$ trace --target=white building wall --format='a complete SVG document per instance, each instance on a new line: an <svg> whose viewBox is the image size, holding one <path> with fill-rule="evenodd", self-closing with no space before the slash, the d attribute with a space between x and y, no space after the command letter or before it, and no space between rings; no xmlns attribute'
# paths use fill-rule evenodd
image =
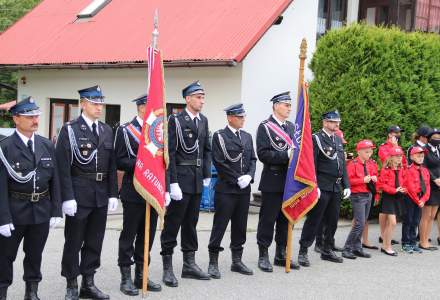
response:
<svg viewBox="0 0 440 300"><path fill-rule="evenodd" d="M78 99L77 90L98 84L100 85L106 98L106 104L121 104L121 123L131 120L136 113L136 106L129 101L146 92L146 69L100 69L98 70L29 70L20 72L19 77L26 76L26 85L19 81L18 92L18 99L28 96L33 96L43 112L40 121L39 134L47 137L49 133L49 126L50 98ZM222 110L226 106L235 102L239 99L241 84L241 66L235 67L208 67L186 68L165 68L166 102L177 103L184 103L181 94L181 89L198 78L206 91L206 101L203 113L209 117L211 132L225 126L225 116Z"/></svg>
<svg viewBox="0 0 440 300"><path fill-rule="evenodd" d="M294 0L283 14L283 22L279 25L273 25L246 57L243 62L242 99L248 113L248 117L245 129L255 136L259 123L270 115L272 110L269 100L276 94L287 91L291 91L291 95L296 99L298 82L300 45L303 38L307 40L308 46L306 66L309 62L315 49L317 24L318 0ZM253 186L253 191L257 191L262 165L257 163L256 182ZM305 73L305 79L310 80L313 74L307 67ZM295 102L294 100L291 120L295 119Z"/></svg>
<svg viewBox="0 0 440 300"><path fill-rule="evenodd" d="M181 89L193 81L199 79L206 90L206 103L203 113L209 118L211 132L225 126L224 107L241 101L245 105L247 112L247 121L244 128L255 137L256 130L260 122L271 114L271 105L268 100L274 95L289 90L295 99L297 92L299 65L299 49L302 38L306 38L308 45L307 59L306 64L308 64L315 48L316 40L318 0L294 0L283 14L283 22L279 25L272 26L250 52L240 65L233 67L165 68L166 97L168 102L179 103L184 103L181 94ZM36 99L43 111L39 133L44 136L48 136L49 130L49 98L55 98L78 99L77 90L97 84L101 86L106 97L106 102L110 104L121 104L121 123L128 121L136 114L135 104L127 102L146 91L146 71L142 69L101 69L99 70L29 70L20 72L19 77L26 76L26 85L19 82L18 91L18 98L31 95ZM256 182L253 186L253 191L257 191L262 165L257 163ZM305 77L307 81L312 78L312 72L306 67ZM292 111L291 119L296 113Z"/></svg>

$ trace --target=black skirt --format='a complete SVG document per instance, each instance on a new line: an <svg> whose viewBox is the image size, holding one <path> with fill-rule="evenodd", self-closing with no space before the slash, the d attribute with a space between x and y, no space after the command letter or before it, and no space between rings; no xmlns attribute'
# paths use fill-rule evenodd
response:
<svg viewBox="0 0 440 300"><path fill-rule="evenodd" d="M403 196L402 194L398 194L392 195L384 192L382 193L381 202L381 207L380 212L384 214L389 214L398 216L402 216L404 212L403 209L404 209L403 200Z"/></svg>
<svg viewBox="0 0 440 300"><path fill-rule="evenodd" d="M425 205L432 206L439 206L440 204L440 191L439 187L435 184L431 184L431 191L429 200L425 203Z"/></svg>

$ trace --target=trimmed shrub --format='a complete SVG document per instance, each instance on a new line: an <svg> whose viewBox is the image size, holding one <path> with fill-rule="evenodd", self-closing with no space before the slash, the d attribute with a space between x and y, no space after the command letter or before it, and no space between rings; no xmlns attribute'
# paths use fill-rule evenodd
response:
<svg viewBox="0 0 440 300"><path fill-rule="evenodd" d="M396 28L384 28L357 24L344 28L330 31L319 40L316 51L309 65L315 76L310 85L310 106L313 130L319 130L321 126L321 113L336 108L340 111L342 119L341 128L347 141L346 151L354 152L356 142L365 138L372 139L377 146L386 140L386 128L395 123L405 130L401 142L404 149L411 144L411 134L422 124L433 126L440 126L440 38L439 34L411 33L403 32ZM341 208L341 215L349 216L351 212L350 202L345 201Z"/></svg>

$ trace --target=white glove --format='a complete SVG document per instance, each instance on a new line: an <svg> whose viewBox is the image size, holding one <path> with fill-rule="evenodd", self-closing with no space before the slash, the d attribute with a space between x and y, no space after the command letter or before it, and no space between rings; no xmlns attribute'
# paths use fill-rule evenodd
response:
<svg viewBox="0 0 440 300"><path fill-rule="evenodd" d="M321 192L319 188L317 188L318 196L318 200L320 198L321 194Z"/></svg>
<svg viewBox="0 0 440 300"><path fill-rule="evenodd" d="M165 205L166 207L170 204L171 200L170 194L171 193L167 192L165 194Z"/></svg>
<svg viewBox="0 0 440 300"><path fill-rule="evenodd" d="M203 186L208 187L210 184L211 178L207 178L203 179Z"/></svg>
<svg viewBox="0 0 440 300"><path fill-rule="evenodd" d="M250 183L252 179L253 178L249 175L243 175L238 178L238 184L242 190L243 189L246 188Z"/></svg>
<svg viewBox="0 0 440 300"><path fill-rule="evenodd" d="M0 226L0 234L4 236L5 237L10 237L11 235L11 231L15 230L14 224L10 223L8 224L7 224Z"/></svg>
<svg viewBox="0 0 440 300"><path fill-rule="evenodd" d="M62 218L60 217L51 217L50 219L49 226L50 224L50 228L54 228L61 222Z"/></svg>
<svg viewBox="0 0 440 300"><path fill-rule="evenodd" d="M69 201L64 201L62 205L62 210L64 214L72 217L76 214L77 210L77 204L76 200L67 200Z"/></svg>
<svg viewBox="0 0 440 300"><path fill-rule="evenodd" d="M112 198L109 198L108 203L108 211L116 211L118 206L118 199L114 197L110 197Z"/></svg>
<svg viewBox="0 0 440 300"><path fill-rule="evenodd" d="M178 183L171 183L170 186L170 198L174 200L178 201L182 200L183 196L182 191Z"/></svg>
<svg viewBox="0 0 440 300"><path fill-rule="evenodd" d="M290 159L293 149L294 148L289 148L287 151L287 152L289 159Z"/></svg>
<svg viewBox="0 0 440 300"><path fill-rule="evenodd" d="M344 189L343 194L343 199L345 199L349 198L351 194L351 190L349 188L345 188L347 189Z"/></svg>

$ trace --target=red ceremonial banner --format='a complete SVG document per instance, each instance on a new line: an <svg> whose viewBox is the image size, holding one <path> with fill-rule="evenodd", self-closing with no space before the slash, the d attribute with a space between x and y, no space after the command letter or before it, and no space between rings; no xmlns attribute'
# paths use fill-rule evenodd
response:
<svg viewBox="0 0 440 300"><path fill-rule="evenodd" d="M149 89L143 126L137 156L134 175L134 185L137 191L157 212L162 219L164 214L166 186L166 170L168 162L167 139L166 106L164 95L164 90L163 67L160 51L149 46L148 55Z"/></svg>

